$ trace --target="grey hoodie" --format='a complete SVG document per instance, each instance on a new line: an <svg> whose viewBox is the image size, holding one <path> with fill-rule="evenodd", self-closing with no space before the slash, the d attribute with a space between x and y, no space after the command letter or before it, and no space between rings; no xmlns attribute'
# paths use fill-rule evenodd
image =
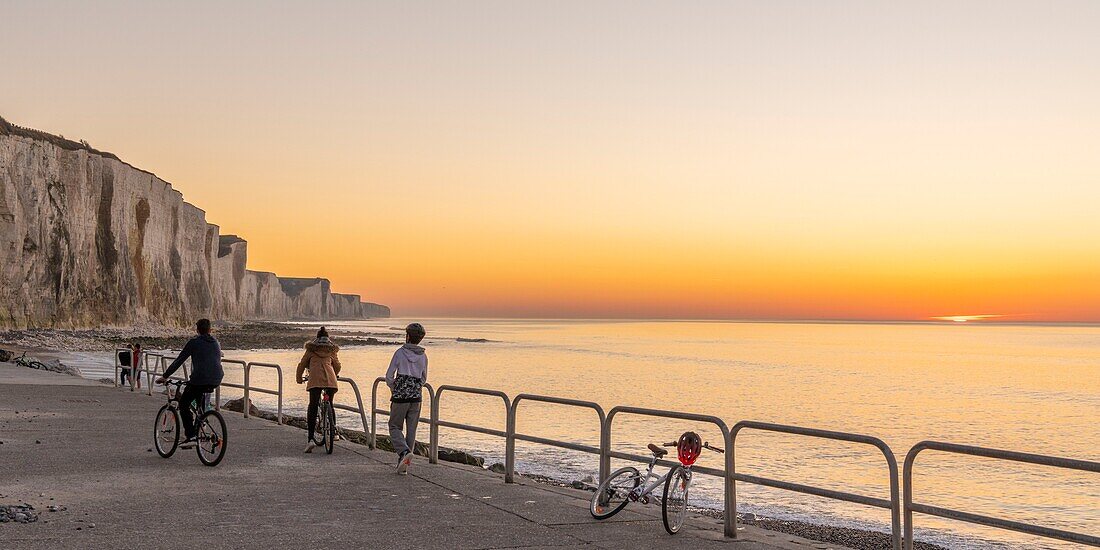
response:
<svg viewBox="0 0 1100 550"><path fill-rule="evenodd" d="M407 343L395 351L386 374L386 381L392 393L391 402L421 402L421 390L423 383L427 381L427 372L428 360L424 348L418 345Z"/></svg>

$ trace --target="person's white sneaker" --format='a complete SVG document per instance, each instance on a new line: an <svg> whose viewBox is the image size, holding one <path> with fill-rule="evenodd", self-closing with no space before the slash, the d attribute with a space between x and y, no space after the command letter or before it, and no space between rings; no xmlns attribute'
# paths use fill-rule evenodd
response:
<svg viewBox="0 0 1100 550"><path fill-rule="evenodd" d="M411 459L412 453L407 451L403 456L400 457L398 462L397 469L397 473L403 475L407 475L408 469L411 463Z"/></svg>
<svg viewBox="0 0 1100 550"><path fill-rule="evenodd" d="M306 447L305 448L304 453L312 453L313 449L316 447L316 443L312 440L309 440Z"/></svg>
<svg viewBox="0 0 1100 550"><path fill-rule="evenodd" d="M197 437L191 437L186 439L180 443L179 448L182 449L190 449L195 447L197 443Z"/></svg>

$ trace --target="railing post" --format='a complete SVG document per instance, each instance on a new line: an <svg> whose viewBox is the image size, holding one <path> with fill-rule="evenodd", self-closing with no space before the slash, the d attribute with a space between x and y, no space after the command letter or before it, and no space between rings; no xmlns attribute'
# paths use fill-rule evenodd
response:
<svg viewBox="0 0 1100 550"><path fill-rule="evenodd" d="M245 418L249 418L250 401L249 398L250 376L250 364L246 363L244 367L243 396L243 414Z"/></svg>
<svg viewBox="0 0 1100 550"><path fill-rule="evenodd" d="M517 401L513 401L508 408L506 412L506 434L505 467L505 483L514 483L515 457L516 412L517 406Z"/></svg>
<svg viewBox="0 0 1100 550"><path fill-rule="evenodd" d="M380 380L376 379L372 385L370 419L370 428L369 449L376 449L377 432L376 421L377 395L377 391Z"/></svg>
<svg viewBox="0 0 1100 550"><path fill-rule="evenodd" d="M429 464L438 464L438 447L433 448L431 441L431 431L435 426L435 418L431 415L432 405L435 401L435 395L433 387L429 384L425 382L424 386L424 390L427 391L431 403L429 406L429 433L428 452Z"/></svg>
<svg viewBox="0 0 1100 550"><path fill-rule="evenodd" d="M735 428L726 434L725 449L726 447L724 486L724 537L737 540L737 508L735 470L735 446L734 442L738 428L735 424Z"/></svg>
<svg viewBox="0 0 1100 550"><path fill-rule="evenodd" d="M114 355L114 365L115 367L113 381L115 389L120 386L120 379L121 365L119 357L121 350L120 348L115 348ZM131 363L133 363L133 358L131 358Z"/></svg>
<svg viewBox="0 0 1100 550"><path fill-rule="evenodd" d="M899 489L898 470L896 460L892 450L883 449L888 464L890 479L892 542L894 550L902 550L902 536L901 503L899 497Z"/></svg>
<svg viewBox="0 0 1100 550"><path fill-rule="evenodd" d="M903 490L904 514L905 518L904 525L904 546L905 550L913 550L914 545L912 499L912 470L915 459L921 445L918 443L907 453L903 467Z"/></svg>
<svg viewBox="0 0 1100 550"><path fill-rule="evenodd" d="M438 463L439 435L439 398L442 386L434 390L431 401L431 414L429 446L429 463L434 464Z"/></svg>
<svg viewBox="0 0 1100 550"><path fill-rule="evenodd" d="M279 378L278 385L278 398L277 423L281 425L283 422L283 392L284 388L283 375L281 367L280 366L277 370Z"/></svg>
<svg viewBox="0 0 1100 550"><path fill-rule="evenodd" d="M599 473L598 483L603 481L609 477L610 473L610 434L606 416L601 418L600 435Z"/></svg>

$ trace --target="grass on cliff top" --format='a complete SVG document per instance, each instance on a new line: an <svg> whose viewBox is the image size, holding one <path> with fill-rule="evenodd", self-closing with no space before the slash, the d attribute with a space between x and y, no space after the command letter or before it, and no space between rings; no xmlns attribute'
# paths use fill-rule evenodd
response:
<svg viewBox="0 0 1100 550"><path fill-rule="evenodd" d="M73 151L80 150L84 150L92 154L116 160L121 160L114 154L98 150L92 147L85 141L76 141L70 140L60 135L56 135L41 131L12 124L2 117L0 117L0 135L13 135L47 142L60 148Z"/></svg>

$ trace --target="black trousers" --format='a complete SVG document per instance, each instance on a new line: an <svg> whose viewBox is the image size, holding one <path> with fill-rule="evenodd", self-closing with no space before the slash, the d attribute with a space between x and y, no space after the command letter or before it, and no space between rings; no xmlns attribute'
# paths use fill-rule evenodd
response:
<svg viewBox="0 0 1100 550"><path fill-rule="evenodd" d="M329 396L330 400L337 390L336 388L323 388L317 387L308 389L309 395L309 402L307 410L307 425L309 441L313 441L314 437L317 417L317 408L320 402L322 390Z"/></svg>
<svg viewBox="0 0 1100 550"><path fill-rule="evenodd" d="M126 385L127 381L127 378L131 378L132 381L131 373L131 369L123 367L120 371L120 385Z"/></svg>
<svg viewBox="0 0 1100 550"><path fill-rule="evenodd" d="M186 438L194 438L197 434L194 418L191 411L191 402L196 401L200 404L200 411L203 401L203 395L214 391L217 386L209 385L200 385L186 384L180 396L179 403L179 412Z"/></svg>

